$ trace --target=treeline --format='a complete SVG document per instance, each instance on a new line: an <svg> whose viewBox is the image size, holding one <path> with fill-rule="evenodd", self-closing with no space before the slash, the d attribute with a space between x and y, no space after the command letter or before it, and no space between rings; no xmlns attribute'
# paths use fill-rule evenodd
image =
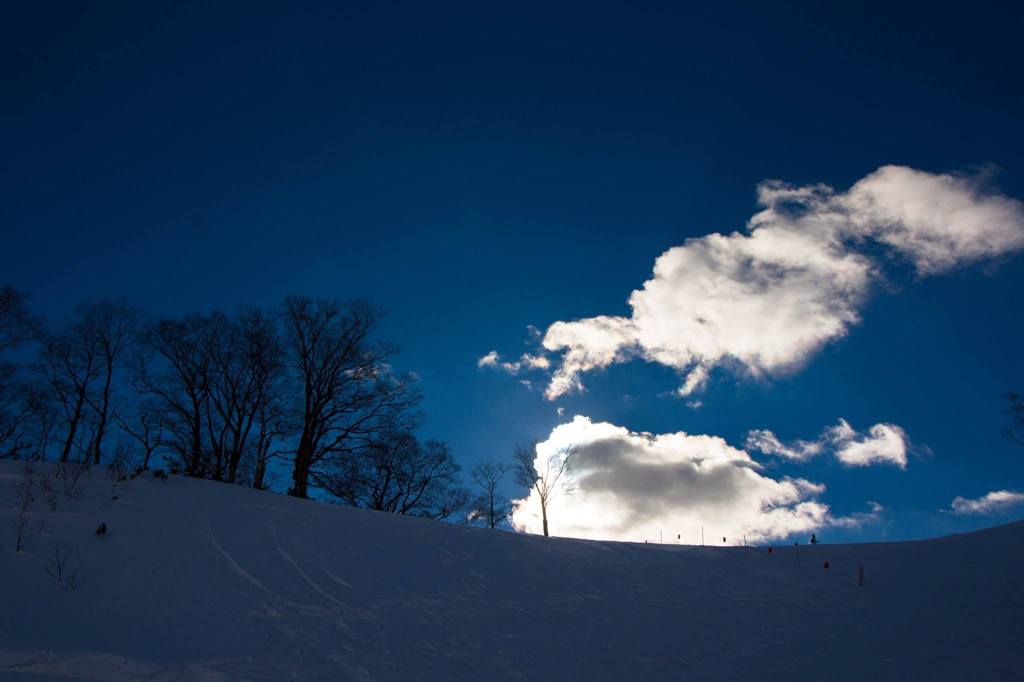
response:
<svg viewBox="0 0 1024 682"><path fill-rule="evenodd" d="M232 314L217 312L154 320L122 302L81 303L68 321L52 326L31 313L25 295L9 286L0 289L0 458L43 459L146 470L160 461L174 473L263 489L275 487L297 497L326 496L347 504L395 513L498 525L508 510L497 492L493 471L475 468L471 477L479 492L475 495L462 485L459 466L446 443L416 436L424 417L419 407L421 395L413 375L395 372L390 363L397 348L376 338L383 311L365 301L343 302L297 296L287 298L278 310L251 308Z"/></svg>

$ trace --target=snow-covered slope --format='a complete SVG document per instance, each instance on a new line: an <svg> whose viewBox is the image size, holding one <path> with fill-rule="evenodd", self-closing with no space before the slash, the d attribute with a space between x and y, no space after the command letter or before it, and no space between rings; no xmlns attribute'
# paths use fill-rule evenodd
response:
<svg viewBox="0 0 1024 682"><path fill-rule="evenodd" d="M1024 523L922 542L804 547L759 548L646 545L551 539L459 527L301 500L203 481L145 476L116 486L96 470L77 499L65 500L58 480L57 511L50 511L37 479L53 465L39 464L31 516L46 523L21 554L13 553L14 529L5 517L0 528L0 668L1 679L302 680L830 679L857 680L1021 679L1024 667ZM21 463L0 463L0 513L13 519L17 510L14 487L22 478ZM77 589L57 582L45 569L54 546L74 549L65 574L77 568ZM858 566L864 566L866 585L858 586ZM94 532L102 521L110 531L101 537Z"/></svg>

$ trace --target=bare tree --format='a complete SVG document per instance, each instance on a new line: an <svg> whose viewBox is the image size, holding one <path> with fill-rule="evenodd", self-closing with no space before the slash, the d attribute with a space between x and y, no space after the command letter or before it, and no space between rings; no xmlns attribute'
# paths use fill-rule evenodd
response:
<svg viewBox="0 0 1024 682"><path fill-rule="evenodd" d="M249 310L240 316L238 322L241 332L244 354L251 377L251 399L248 404L249 431L255 423L255 441L248 437L239 450L240 456L243 451L252 453L252 487L264 489L268 463L272 455L272 446L275 439L287 434L289 425L286 419L284 386L285 359L283 342L278 324L278 318L261 310ZM237 461L232 466L231 480L235 482L237 466Z"/></svg>
<svg viewBox="0 0 1024 682"><path fill-rule="evenodd" d="M73 549L69 547L56 544L51 544L51 553L48 559L45 567L48 574L61 584L64 580L65 568L73 553Z"/></svg>
<svg viewBox="0 0 1024 682"><path fill-rule="evenodd" d="M38 339L40 324L29 312L25 295L9 286L0 288L0 459L8 457L19 457L23 452L32 450L39 408L43 406L39 391L20 376L19 367L7 357L9 352Z"/></svg>
<svg viewBox="0 0 1024 682"><path fill-rule="evenodd" d="M99 464L102 456L102 442L106 432L111 412L111 395L115 371L125 351L135 339L138 325L138 314L123 302L100 302L83 306L80 311L81 324L84 329L84 340L93 345L99 362L102 386L93 404L96 414L96 425L91 446L93 464Z"/></svg>
<svg viewBox="0 0 1024 682"><path fill-rule="evenodd" d="M13 520L11 520L15 535L15 552L21 552L26 546L30 539L42 531L42 523L32 519L29 515L29 508L33 497L34 469L29 463L24 470L21 481L12 485L18 502Z"/></svg>
<svg viewBox="0 0 1024 682"><path fill-rule="evenodd" d="M162 444L164 429L164 414L152 401L143 401L136 405L134 413L127 419L115 412L114 418L119 428L133 440L141 449L143 453L143 459L140 466L141 470L147 470L153 454Z"/></svg>
<svg viewBox="0 0 1024 682"><path fill-rule="evenodd" d="M461 519L460 524L468 523L467 515L463 513L469 505L470 495L468 490L459 485L450 485L441 489L428 513L420 515L437 520Z"/></svg>
<svg viewBox="0 0 1024 682"><path fill-rule="evenodd" d="M269 449L267 439L274 427L261 421L269 417L278 398L283 368L283 350L274 318L259 309L252 309L231 320L219 313L211 316L206 341L210 362L210 399L207 404L206 426L209 433L210 449L213 456L212 475L215 479L236 483L240 464L245 454L252 451L251 438L255 430L257 437L256 456L259 460L261 447Z"/></svg>
<svg viewBox="0 0 1024 682"><path fill-rule="evenodd" d="M502 462L483 462L476 465L471 469L470 474L473 481L477 488L478 495L474 504L473 516L483 521L489 528L493 529L506 518L509 512L507 501L500 493L500 486L510 466Z"/></svg>
<svg viewBox="0 0 1024 682"><path fill-rule="evenodd" d="M288 408L287 398L282 372L276 371L273 377L269 379L265 390L257 404L256 424L257 429L251 455L252 472L249 483L255 489L265 489L269 486L268 469L271 460L282 453L280 449L275 449L275 442L295 432L294 415Z"/></svg>
<svg viewBox="0 0 1024 682"><path fill-rule="evenodd" d="M538 454L535 447L521 447L517 448L514 454L513 465L517 482L537 492L541 509L544 536L549 537L548 508L550 502L559 491L569 492L574 487L569 472L576 449L567 449L553 453L545 458Z"/></svg>
<svg viewBox="0 0 1024 682"><path fill-rule="evenodd" d="M414 420L413 408L420 398L410 377L393 375L387 363L396 350L389 345L372 339L383 313L363 300L345 304L330 300L315 300L305 297L291 297L285 300L284 313L288 347L287 365L297 389L299 438L293 453L292 485L288 494L302 498L308 497L309 484L328 481L331 468L339 465L348 456L373 442L384 431Z"/></svg>
<svg viewBox="0 0 1024 682"><path fill-rule="evenodd" d="M135 360L134 383L139 393L149 397L156 408L161 413L164 432L161 443L177 456L183 473L192 477L207 476L208 454L204 449L204 426L210 391L210 358L205 346L207 319L200 315L190 315L180 320L162 320L150 326L141 334L139 350Z"/></svg>
<svg viewBox="0 0 1024 682"><path fill-rule="evenodd" d="M81 476L88 470L88 462L83 461L76 463L57 463L56 475L63 483L63 489L65 500L71 500L77 498L81 491L79 484L81 480Z"/></svg>
<svg viewBox="0 0 1024 682"><path fill-rule="evenodd" d="M25 381L18 381L8 385L0 385L0 459L9 458L19 458L26 454L30 459L40 459L45 451L46 445L52 426L53 411L47 397L37 386Z"/></svg>
<svg viewBox="0 0 1024 682"><path fill-rule="evenodd" d="M67 462L75 447L87 456L88 442L83 446L82 429L88 425L88 411L95 402L96 381L102 376L103 365L90 328L78 315L64 330L46 336L41 349L39 369L50 389L55 402L59 407L65 429L65 434L58 461Z"/></svg>
<svg viewBox="0 0 1024 682"><path fill-rule="evenodd" d="M420 442L410 431L387 432L372 444L352 454L335 470L318 478L320 486L349 504L380 511L438 519L447 519L465 508L469 494L459 485L458 476L460 468L446 443L434 440Z"/></svg>
<svg viewBox="0 0 1024 682"><path fill-rule="evenodd" d="M26 295L8 285L0 288L0 355L36 339L39 332L39 322L31 314L28 308Z"/></svg>

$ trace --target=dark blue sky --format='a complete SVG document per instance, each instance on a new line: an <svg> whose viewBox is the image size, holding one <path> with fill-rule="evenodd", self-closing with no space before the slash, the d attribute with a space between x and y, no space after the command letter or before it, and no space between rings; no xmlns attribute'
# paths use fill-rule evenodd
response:
<svg viewBox="0 0 1024 682"><path fill-rule="evenodd" d="M892 421L934 454L906 468L845 469L825 458L792 470L773 462L771 472L805 476L829 486L824 498L838 514L861 509L868 498L886 505L884 522L847 533L852 537L909 537L992 524L1003 517L955 517L937 512L958 494L974 498L997 488L1024 489L1024 450L1001 439L1001 392L1024 389L1020 302L1024 257L1009 258L918 281L909 275L871 297L859 325L794 375L766 382L715 374L699 411L663 394L679 385L672 370L636 362L587 377L588 393L551 403L501 374L477 370L476 359L493 348L512 355L527 349L527 327L602 314L628 314L626 296L649 276L655 257L689 237L742 228L755 209L755 185L766 177L845 188L883 164L896 163L936 173L997 166L994 185L1009 197L1024 198L1024 93L1019 35L1021 17L1008 4L951 6L754 3L709 7L541 4L500 10L474 4L373 3L373 9L303 3L274 7L251 3L25 3L6 11L2 29L0 148L2 279L30 291L36 311L58 319L79 299L121 297L158 315L277 302L288 292L343 298L366 296L390 310L385 334L403 348L400 364L422 376L431 435L449 440L464 463L507 456L515 444L545 437L560 420L555 407L637 430L718 434L740 447L749 428L770 428L786 438L810 438L842 416L859 428Z"/></svg>

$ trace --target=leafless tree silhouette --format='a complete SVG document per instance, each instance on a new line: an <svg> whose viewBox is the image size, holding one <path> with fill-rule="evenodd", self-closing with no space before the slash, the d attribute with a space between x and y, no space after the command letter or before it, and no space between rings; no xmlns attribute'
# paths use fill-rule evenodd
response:
<svg viewBox="0 0 1024 682"><path fill-rule="evenodd" d="M115 371L126 350L135 339L138 326L138 314L124 303L118 302L100 302L83 307L79 314L83 332L82 342L93 345L100 365L100 379L102 386L92 405L96 413L96 425L91 444L92 464L99 464L102 456L102 444L111 416L111 396Z"/></svg>
<svg viewBox="0 0 1024 682"><path fill-rule="evenodd" d="M41 414L40 410L45 407L42 392L19 377L18 366L8 358L9 352L37 340L40 332L40 322L29 313L26 295L10 286L5 286L0 289L0 458L17 457L26 451L31 451L38 440L36 430Z"/></svg>
<svg viewBox="0 0 1024 682"><path fill-rule="evenodd" d="M76 317L63 329L46 335L41 349L39 369L49 388L62 420L65 432L58 461L68 462L73 450L80 451L84 460L87 456L92 439L85 438L84 430L89 424L90 411L97 400L97 382L103 374L103 361L89 325L84 320L80 310Z"/></svg>
<svg viewBox="0 0 1024 682"><path fill-rule="evenodd" d="M509 510L507 500L500 494L500 485L511 467L503 462L484 462L476 464L470 471L471 478L477 489L478 494L474 504L473 515L485 523L489 528L493 529L507 517Z"/></svg>
<svg viewBox="0 0 1024 682"><path fill-rule="evenodd" d="M536 447L520 447L515 450L513 462L517 482L537 492L541 509L544 536L549 537L548 511L549 503L558 492L571 492L575 485L570 474L571 463L576 453L575 449L568 449L556 452L545 458L536 453Z"/></svg>
<svg viewBox="0 0 1024 682"><path fill-rule="evenodd" d="M134 412L127 417L115 412L114 418L119 428L142 450L143 458L140 468L144 471L148 469L153 454L162 444L164 429L164 415L153 403L144 401L137 404Z"/></svg>
<svg viewBox="0 0 1024 682"><path fill-rule="evenodd" d="M165 433L161 443L177 456L183 473L192 477L204 477L207 472L208 459L203 447L204 418L210 391L210 358L204 346L207 322L202 315L189 315L180 320L160 320L143 331L135 361L134 382L139 393L151 399L162 414Z"/></svg>
<svg viewBox="0 0 1024 682"><path fill-rule="evenodd" d="M421 442L409 431L385 432L370 445L352 453L329 474L315 474L319 486L349 504L385 512L439 519L447 519L465 508L469 494L458 485L459 467L446 443L433 440Z"/></svg>
<svg viewBox="0 0 1024 682"><path fill-rule="evenodd" d="M289 297L285 303L285 321L288 349L287 364L293 381L297 386L299 437L293 453L292 485L289 494L307 498L310 480L328 480L332 467L343 466L346 458L377 440L387 430L400 430L416 418L413 411L420 398L410 376L396 376L390 371L388 360L397 351L388 344L372 340L383 312L363 300L344 304L331 300L316 300L306 297Z"/></svg>

